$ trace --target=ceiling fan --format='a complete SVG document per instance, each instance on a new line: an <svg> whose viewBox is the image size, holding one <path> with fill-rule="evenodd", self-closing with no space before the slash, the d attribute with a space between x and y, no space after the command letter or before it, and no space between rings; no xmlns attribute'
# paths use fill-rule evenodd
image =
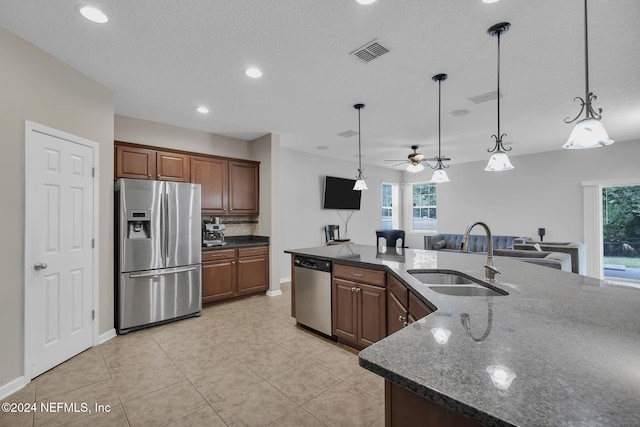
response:
<svg viewBox="0 0 640 427"><path fill-rule="evenodd" d="M391 166L394 167L408 162L407 171L414 172L418 172L424 169L423 162L429 167L428 161L435 161L438 159L432 158L428 158L424 155L417 152L418 146L414 145L410 148L414 151L407 156L408 160L383 160L386 162L400 162Z"/></svg>

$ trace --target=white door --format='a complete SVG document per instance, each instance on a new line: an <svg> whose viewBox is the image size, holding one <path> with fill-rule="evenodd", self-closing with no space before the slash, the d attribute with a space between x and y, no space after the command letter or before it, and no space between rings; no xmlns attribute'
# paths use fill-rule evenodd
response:
<svg viewBox="0 0 640 427"><path fill-rule="evenodd" d="M47 128L27 123L25 139L26 198L25 229L25 371L31 379L92 346L93 342L93 325L94 259L93 255L94 211L94 148L78 142L83 140L58 132L47 132Z"/></svg>

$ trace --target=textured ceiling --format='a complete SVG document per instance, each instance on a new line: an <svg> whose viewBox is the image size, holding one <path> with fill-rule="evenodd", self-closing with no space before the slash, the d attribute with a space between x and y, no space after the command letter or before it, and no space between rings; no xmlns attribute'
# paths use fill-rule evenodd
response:
<svg viewBox="0 0 640 427"><path fill-rule="evenodd" d="M403 159L410 152L409 145L418 144L422 153L433 157L437 152L437 85L430 78L441 71L450 76L442 85L442 151L456 163L487 158L486 149L492 146L491 135L496 132L496 101L475 104L467 99L496 89L496 39L485 34L490 25L507 20L513 28L502 36L502 129L515 155L560 149L573 127L562 122L565 117L576 115L580 106L572 98L584 95L583 0L504 0L488 5L478 0L380 0L371 6L360 6L353 0L51 0L0 0L0 25L113 90L117 114L250 140L269 132L281 133L283 146L320 155L356 161L358 136L344 138L336 134L357 128L356 102L367 104L362 114L363 163L383 165L382 159ZM591 89L598 97L595 107L603 108L603 123L615 141L640 140L640 0L590 0L589 11ZM391 51L367 64L348 54L374 39ZM108 25L90 23L77 13L77 6L84 3L100 7L110 18ZM243 72L248 66L258 66L265 73L261 80L248 79ZM194 112L197 105L208 105L212 113L204 116ZM470 114L460 117L449 117L450 111L468 109Z"/></svg>

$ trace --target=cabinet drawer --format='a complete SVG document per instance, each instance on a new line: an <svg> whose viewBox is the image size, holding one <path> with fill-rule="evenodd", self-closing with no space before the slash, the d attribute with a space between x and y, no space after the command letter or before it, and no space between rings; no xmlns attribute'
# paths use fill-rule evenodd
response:
<svg viewBox="0 0 640 427"><path fill-rule="evenodd" d="M269 252L269 247L267 246L257 246L255 247L251 247L239 248L238 251L238 257L244 257L260 255L267 255Z"/></svg>
<svg viewBox="0 0 640 427"><path fill-rule="evenodd" d="M333 276L347 280L370 284L378 286L385 287L386 283L386 273L382 271L356 267L337 264L333 264Z"/></svg>
<svg viewBox="0 0 640 427"><path fill-rule="evenodd" d="M226 259L235 259L235 249L225 249L223 250L211 250L202 252L202 262L212 261Z"/></svg>
<svg viewBox="0 0 640 427"><path fill-rule="evenodd" d="M431 308L421 301L413 293L409 293L409 298L408 296L409 303L408 308L409 314L417 320L422 318L432 313L433 311Z"/></svg>
<svg viewBox="0 0 640 427"><path fill-rule="evenodd" d="M408 307L408 291L407 287L400 282L400 281L390 274L388 275L387 282L387 288L397 299L404 307Z"/></svg>

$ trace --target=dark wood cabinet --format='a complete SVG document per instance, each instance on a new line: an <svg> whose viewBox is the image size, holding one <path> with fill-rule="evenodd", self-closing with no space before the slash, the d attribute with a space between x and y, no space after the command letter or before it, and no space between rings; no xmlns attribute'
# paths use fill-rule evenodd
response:
<svg viewBox="0 0 640 427"><path fill-rule="evenodd" d="M420 300L414 293L409 291L406 286L390 274L387 276L387 333L389 335L416 321L426 316L434 311L431 307Z"/></svg>
<svg viewBox="0 0 640 427"><path fill-rule="evenodd" d="M246 160L204 155L176 150L168 150L157 147L142 145L119 141L115 141L115 178L128 178L198 183L201 187L202 213L212 215L245 215L250 216L259 214L259 162Z"/></svg>
<svg viewBox="0 0 640 427"><path fill-rule="evenodd" d="M408 324L408 314L407 307L400 302L395 296L394 294L389 291L387 293L387 334L390 335L400 330Z"/></svg>
<svg viewBox="0 0 640 427"><path fill-rule="evenodd" d="M228 197L228 161L221 159L206 157L201 157L191 156L191 182L201 184L201 200L203 213L223 215L227 213Z"/></svg>
<svg viewBox="0 0 640 427"><path fill-rule="evenodd" d="M229 190L228 194L229 206L228 214L239 215L251 215L259 213L259 168L257 164L244 162L233 161L229 161L228 165L229 171Z"/></svg>
<svg viewBox="0 0 640 427"><path fill-rule="evenodd" d="M378 341L386 336L386 297L385 282L386 275L384 271L334 264L332 286L333 295L332 299L333 333L340 341L359 349L364 348Z"/></svg>
<svg viewBox="0 0 640 427"><path fill-rule="evenodd" d="M238 249L237 265L238 277L238 293L239 295L267 290L269 286L269 257L268 253L269 249L266 245L258 247L242 248Z"/></svg>
<svg viewBox="0 0 640 427"><path fill-rule="evenodd" d="M235 249L226 249L224 250L208 251L203 253L202 276L202 303L215 301L232 297L236 295L236 256Z"/></svg>
<svg viewBox="0 0 640 427"><path fill-rule="evenodd" d="M165 151L156 151L156 170L157 172L156 179L163 180L181 182L191 182L190 169L190 164L191 156Z"/></svg>
<svg viewBox="0 0 640 427"><path fill-rule="evenodd" d="M156 150L135 147L119 146L115 146L115 178L124 178L145 179L150 180L156 178Z"/></svg>
<svg viewBox="0 0 640 427"><path fill-rule="evenodd" d="M400 386L385 380L385 426L390 427L422 427L427 426L450 427L479 427L481 424L461 414L457 413Z"/></svg>
<svg viewBox="0 0 640 427"><path fill-rule="evenodd" d="M432 313L434 310L426 304L421 301L413 292L409 292L408 301L408 313L413 319L412 323L416 320L420 319Z"/></svg>
<svg viewBox="0 0 640 427"><path fill-rule="evenodd" d="M269 286L269 246L254 246L235 249L220 249L202 252L202 303L222 300L242 295L255 293L267 290Z"/></svg>

